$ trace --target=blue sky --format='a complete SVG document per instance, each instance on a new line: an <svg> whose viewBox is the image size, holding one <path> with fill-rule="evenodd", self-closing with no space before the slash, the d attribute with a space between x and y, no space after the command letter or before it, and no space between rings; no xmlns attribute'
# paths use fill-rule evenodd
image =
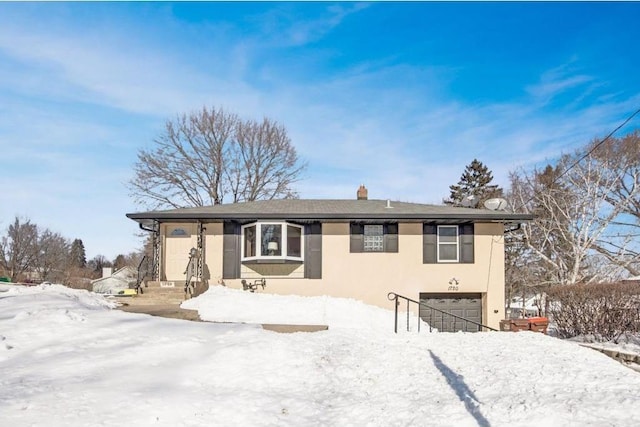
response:
<svg viewBox="0 0 640 427"><path fill-rule="evenodd" d="M638 53L640 3L500 3L425 3L421 2L345 3L294 2L158 3L0 3L0 130L2 198L0 202L0 229L4 230L17 214L69 237L83 239L89 258L101 253L111 258L138 248L137 226L124 215L142 209L134 204L126 187L139 148L149 147L168 119L207 106L223 107L246 118L268 117L285 125L296 148L309 167L297 188L302 198L354 198L359 184L366 184L371 198L439 204L473 158L478 158L494 172L494 182L506 187L509 170L539 166L610 132L640 106L640 57ZM637 118L618 133L624 134L638 127Z"/></svg>

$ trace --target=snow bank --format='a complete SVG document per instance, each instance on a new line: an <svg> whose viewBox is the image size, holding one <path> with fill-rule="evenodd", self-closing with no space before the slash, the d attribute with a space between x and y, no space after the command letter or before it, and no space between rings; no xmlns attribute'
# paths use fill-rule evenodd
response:
<svg viewBox="0 0 640 427"><path fill-rule="evenodd" d="M328 322L330 329L319 333L278 334L255 325L193 322L109 310L110 303L95 294L58 287L12 288L2 287L0 291L0 425L13 427L62 425L70 427L117 426L215 427L244 426L377 426L562 427L640 426L640 375L598 352L570 342L531 332L408 334L378 333L376 327L391 328L387 322L392 313L348 300L325 298L296 298L218 289L185 303L213 316L215 310L254 312L246 321L277 323L283 314L267 306L268 301L300 322ZM301 303L307 314L292 309Z"/></svg>
<svg viewBox="0 0 640 427"><path fill-rule="evenodd" d="M182 302L182 308L197 310L203 320L217 322L264 323L310 325L327 325L331 328L345 328L377 332L384 331L393 332L394 312L366 304L354 299L327 297L329 296L309 297L255 293L219 286L212 286L207 292L195 298ZM414 315L410 324L416 325L416 320ZM428 325L420 329L427 331ZM403 319L406 326L406 315Z"/></svg>

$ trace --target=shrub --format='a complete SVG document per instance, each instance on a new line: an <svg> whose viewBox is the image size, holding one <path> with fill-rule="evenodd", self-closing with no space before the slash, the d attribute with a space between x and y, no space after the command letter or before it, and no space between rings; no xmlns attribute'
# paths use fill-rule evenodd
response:
<svg viewBox="0 0 640 427"><path fill-rule="evenodd" d="M622 283L579 284L556 286L548 290L549 308L548 313L556 325L558 335L563 338L569 338L579 336L591 336L597 341L618 341L621 336L628 333L640 333L640 284L620 282Z"/></svg>

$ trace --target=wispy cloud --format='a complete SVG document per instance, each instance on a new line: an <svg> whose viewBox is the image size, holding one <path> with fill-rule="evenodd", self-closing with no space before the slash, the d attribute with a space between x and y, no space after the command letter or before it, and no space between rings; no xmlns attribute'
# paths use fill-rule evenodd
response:
<svg viewBox="0 0 640 427"><path fill-rule="evenodd" d="M338 26L349 16L369 7L368 3L359 2L355 3L332 4L325 6L321 4L322 12L316 17L303 17L285 7L280 7L273 10L264 15L254 18L262 23L262 35L273 44L283 47L302 46L319 40Z"/></svg>
<svg viewBox="0 0 640 427"><path fill-rule="evenodd" d="M362 3L313 6L322 10L313 16L287 15L287 3L258 18L259 31L245 35L238 31L238 23L193 24L162 15L151 27L133 30L127 23L117 30L108 26L87 28L75 21L70 26L50 28L0 18L0 137L4 157L19 165L3 176L3 183L15 203L0 206L0 219L19 213L30 214L36 222L69 227L66 233L89 239L99 248L88 250L115 255L135 230L123 214L134 209L124 184L129 179L136 151L161 131L164 119L208 105L221 106L250 118L266 116L285 124L296 147L311 167L299 186L301 197L352 198L359 184L368 185L371 197L439 204L472 158L477 158L492 168L497 183L506 187L509 170L539 165L578 147L614 128L640 101L638 93L613 92L596 73L581 71L576 57L520 84L525 96L503 101L477 100L453 94L449 89L458 64L400 60L401 55L382 55L351 62L338 69L325 70L324 49L307 49L304 56L294 56L302 46L318 44L368 5ZM182 34L195 34L212 44L195 47L178 37ZM110 230L126 230L113 244L100 239L107 224ZM165 27L173 32L166 37Z"/></svg>
<svg viewBox="0 0 640 427"><path fill-rule="evenodd" d="M570 93L573 98L573 105L577 105L603 83L596 81L595 77L585 74L577 72L576 58L573 58L566 63L547 71L541 75L539 81L526 87L527 92L531 95L534 101L543 105L550 103L557 97Z"/></svg>

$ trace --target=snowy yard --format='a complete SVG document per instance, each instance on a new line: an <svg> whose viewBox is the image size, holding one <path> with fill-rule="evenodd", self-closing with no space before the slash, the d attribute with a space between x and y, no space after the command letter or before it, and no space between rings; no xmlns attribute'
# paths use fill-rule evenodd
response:
<svg viewBox="0 0 640 427"><path fill-rule="evenodd" d="M245 324L195 322L158 318L111 309L112 304L99 296L54 285L29 288L0 285L0 426L483 426L640 426L640 374L595 351L573 343L530 332L510 333L392 334L393 313L350 300L327 298L302 298L255 294L217 287L182 306L197 309L206 320L249 322ZM263 330L251 322L281 323L287 320L294 323L329 324L328 332L281 334Z"/></svg>

